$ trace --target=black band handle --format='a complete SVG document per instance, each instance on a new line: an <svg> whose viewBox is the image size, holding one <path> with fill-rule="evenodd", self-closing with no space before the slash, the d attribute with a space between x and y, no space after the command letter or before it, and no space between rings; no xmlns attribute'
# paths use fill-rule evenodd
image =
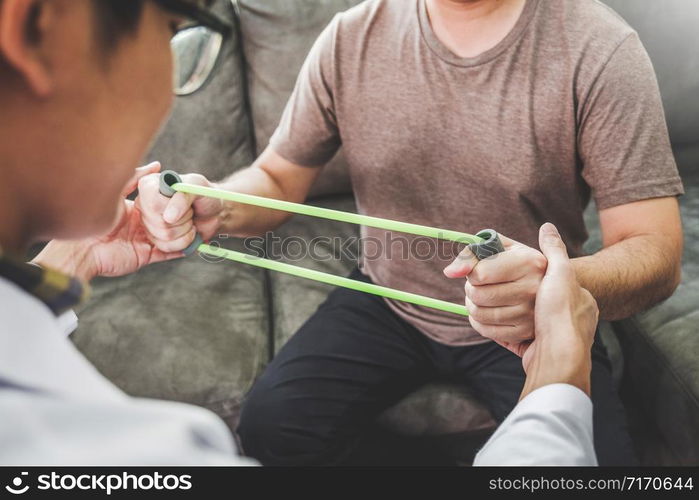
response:
<svg viewBox="0 0 699 500"><path fill-rule="evenodd" d="M176 192L171 186L177 183L181 183L182 180L179 174L171 170L167 170L160 173L159 190L161 194L169 198L171 198ZM187 257L195 253L200 245L204 243L203 237L197 233L192 243L182 251Z"/></svg>
<svg viewBox="0 0 699 500"><path fill-rule="evenodd" d="M491 229L485 229L476 234L477 236L483 239L483 242L470 244L469 248L479 261L505 251L504 247L499 237L497 232Z"/></svg>

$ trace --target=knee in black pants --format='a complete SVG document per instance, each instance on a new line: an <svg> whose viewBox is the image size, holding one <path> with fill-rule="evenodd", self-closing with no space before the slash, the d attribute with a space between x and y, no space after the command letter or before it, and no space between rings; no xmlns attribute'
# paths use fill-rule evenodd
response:
<svg viewBox="0 0 699 500"><path fill-rule="evenodd" d="M237 430L244 454L257 460L264 465L275 466L312 465L323 464L327 450L327 440L318 428L310 425L303 411L303 400L290 394L281 387L271 387L260 378L247 397L243 408Z"/></svg>
<svg viewBox="0 0 699 500"><path fill-rule="evenodd" d="M289 443L281 439L281 416L286 414L282 404L276 402L272 391L258 386L259 382L248 395L244 404L237 429L237 433L241 443L243 453L258 460L265 465L273 465L277 462L291 459L293 457L285 456L280 447L289 448Z"/></svg>

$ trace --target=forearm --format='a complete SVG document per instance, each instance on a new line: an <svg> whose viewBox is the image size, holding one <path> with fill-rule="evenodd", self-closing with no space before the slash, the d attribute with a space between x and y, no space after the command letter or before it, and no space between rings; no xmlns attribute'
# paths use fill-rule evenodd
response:
<svg viewBox="0 0 699 500"><path fill-rule="evenodd" d="M290 214L285 212L225 201L221 217L220 233L225 233L239 237L258 236L276 228L289 218ZM277 181L263 169L254 164L249 167L239 171L223 181L214 186L219 189L249 194L288 201L303 201L301 200L291 200Z"/></svg>
<svg viewBox="0 0 699 500"><path fill-rule="evenodd" d="M298 203L304 202L313 184L322 170L320 167L307 167L295 164L284 158L268 147L250 167L236 173L216 186L222 189ZM223 208L219 231L240 237L259 236L279 226L291 216L289 213L234 203L226 203Z"/></svg>
<svg viewBox="0 0 699 500"><path fill-rule="evenodd" d="M574 330L574 326L564 319L559 320L551 318L551 323L557 325L555 335L548 335L543 340L538 338L530 348L535 350L532 361L528 366L526 379L520 396L520 400L524 399L530 393L544 386L560 383L571 385L590 395L590 388L591 357L590 348Z"/></svg>
<svg viewBox="0 0 699 500"><path fill-rule="evenodd" d="M679 283L680 277L680 257L681 249L674 248L660 235L641 235L628 238L605 248L593 255L571 260L580 285L590 291L598 303L601 319L610 320L623 319L646 309L670 296Z"/></svg>

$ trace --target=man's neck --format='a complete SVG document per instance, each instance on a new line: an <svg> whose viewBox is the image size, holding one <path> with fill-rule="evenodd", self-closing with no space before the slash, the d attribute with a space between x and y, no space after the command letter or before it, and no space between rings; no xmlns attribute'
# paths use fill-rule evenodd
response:
<svg viewBox="0 0 699 500"><path fill-rule="evenodd" d="M426 2L427 10L433 30L443 44L459 57L475 57L494 47L506 37L516 24L527 0L421 0Z"/></svg>

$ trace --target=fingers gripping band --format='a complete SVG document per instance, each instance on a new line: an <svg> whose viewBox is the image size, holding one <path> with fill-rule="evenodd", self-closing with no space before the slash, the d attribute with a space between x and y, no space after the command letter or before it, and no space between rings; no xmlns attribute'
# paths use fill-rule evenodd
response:
<svg viewBox="0 0 699 500"><path fill-rule="evenodd" d="M478 237L483 239L483 241L479 243L473 243L469 245L469 249L471 250L478 260L482 260L504 251L504 247L496 231L490 229L486 229L477 233Z"/></svg>
<svg viewBox="0 0 699 500"><path fill-rule="evenodd" d="M161 173L160 177L159 190L161 194L169 198L171 198L177 191L171 187L172 185L183 182L181 178L175 171L167 170ZM187 256L193 255L204 242L203 238L197 233L191 244L182 251Z"/></svg>

